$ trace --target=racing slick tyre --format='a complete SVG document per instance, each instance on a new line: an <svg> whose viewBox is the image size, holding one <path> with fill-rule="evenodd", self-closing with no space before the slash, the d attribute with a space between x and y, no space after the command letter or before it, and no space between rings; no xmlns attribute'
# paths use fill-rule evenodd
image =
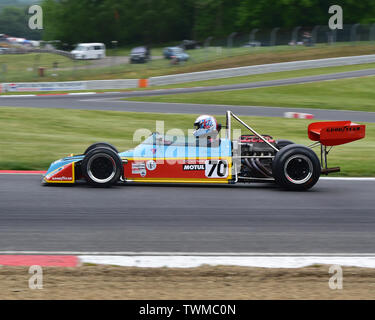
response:
<svg viewBox="0 0 375 320"><path fill-rule="evenodd" d="M84 177L88 184L93 186L100 187L109 187L116 183L120 179L123 170L122 165L122 161L118 154L113 150L109 148L103 147L99 147L94 149L93 149L87 153L82 162L82 173Z"/></svg>
<svg viewBox="0 0 375 320"><path fill-rule="evenodd" d="M295 144L295 143L289 140L277 140L276 142L276 146L279 150L287 146L287 145L294 144Z"/></svg>
<svg viewBox="0 0 375 320"><path fill-rule="evenodd" d="M108 143L104 142L98 142L100 143L95 143L88 147L84 153L85 155L92 150L99 147L103 147L111 149L117 153L119 153L117 149L112 145Z"/></svg>
<svg viewBox="0 0 375 320"><path fill-rule="evenodd" d="M276 183L285 188L291 190L300 191L309 189L315 185L319 179L321 172L320 162L314 151L307 147L295 144L290 144L281 149L276 155L272 164L273 173Z"/></svg>

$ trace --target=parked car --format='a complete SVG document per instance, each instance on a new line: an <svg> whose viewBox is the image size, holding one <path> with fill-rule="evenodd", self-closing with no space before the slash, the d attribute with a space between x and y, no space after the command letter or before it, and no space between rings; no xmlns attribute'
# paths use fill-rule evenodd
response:
<svg viewBox="0 0 375 320"><path fill-rule="evenodd" d="M182 48L185 50L198 49L202 47L201 43L197 41L193 40L183 40L183 41L180 46Z"/></svg>
<svg viewBox="0 0 375 320"><path fill-rule="evenodd" d="M190 57L182 48L178 47L168 47L166 48L165 48L163 53L165 58L168 59L175 59L178 61L187 61Z"/></svg>
<svg viewBox="0 0 375 320"><path fill-rule="evenodd" d="M75 59L80 59L84 60L93 59L100 59L105 58L106 54L106 49L104 44L102 43L79 43L76 48L72 51L71 52Z"/></svg>
<svg viewBox="0 0 375 320"><path fill-rule="evenodd" d="M0 48L0 54L4 54L9 53L9 48L1 47Z"/></svg>
<svg viewBox="0 0 375 320"><path fill-rule="evenodd" d="M145 63L151 60L151 53L149 48L145 46L141 46L132 49L130 55L130 63Z"/></svg>
<svg viewBox="0 0 375 320"><path fill-rule="evenodd" d="M261 45L262 44L258 41L254 41L252 42L248 42L243 45L243 47L260 47Z"/></svg>

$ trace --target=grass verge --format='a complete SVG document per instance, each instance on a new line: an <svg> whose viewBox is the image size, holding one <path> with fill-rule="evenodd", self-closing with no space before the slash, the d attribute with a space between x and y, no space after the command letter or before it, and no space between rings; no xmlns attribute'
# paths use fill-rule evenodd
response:
<svg viewBox="0 0 375 320"><path fill-rule="evenodd" d="M1 107L0 112L0 169L29 170L44 170L48 168L51 162L72 153L81 154L91 143L105 141L114 144L121 151L131 148L139 143L133 142L133 133L140 128L146 128L152 132L156 130L156 121L165 121L165 133L172 128L182 129L187 135L187 129L192 129L192 125L197 115L185 115L138 113L106 111L46 109L22 108L7 108ZM334 166L342 166L341 176L375 176L375 153L371 151L375 149L375 124L369 123L367 127L367 135L366 139L334 148L329 157L329 165ZM307 137L307 126L311 121L305 120L257 117L240 117L246 122L250 124L262 134L269 134L278 139L288 139L298 143L307 145L311 143ZM225 123L224 114L217 117L219 122Z"/></svg>
<svg viewBox="0 0 375 320"><path fill-rule="evenodd" d="M163 102L208 104L258 106L266 106L300 108L308 108L361 111L374 112L375 108L374 102L375 100L375 76L359 78L317 82L302 84L240 90L224 91L214 93L210 92L168 95L163 96L141 97L125 99L128 100L154 102Z"/></svg>

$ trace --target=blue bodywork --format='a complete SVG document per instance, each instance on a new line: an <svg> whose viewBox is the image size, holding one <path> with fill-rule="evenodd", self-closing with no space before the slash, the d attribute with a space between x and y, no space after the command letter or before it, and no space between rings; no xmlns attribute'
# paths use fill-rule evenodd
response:
<svg viewBox="0 0 375 320"><path fill-rule="evenodd" d="M52 163L49 168L45 176L47 176L62 167L66 165L71 163L76 162L83 160L84 156L85 155L78 155L76 156L68 157L60 159Z"/></svg>
<svg viewBox="0 0 375 320"><path fill-rule="evenodd" d="M221 139L221 140L208 145L206 141L201 141L193 137L187 138L183 136L165 136L154 133L134 149L119 153L120 157L125 158L203 158L216 157L220 158L225 157L231 157L232 153L232 148L231 141L226 139Z"/></svg>

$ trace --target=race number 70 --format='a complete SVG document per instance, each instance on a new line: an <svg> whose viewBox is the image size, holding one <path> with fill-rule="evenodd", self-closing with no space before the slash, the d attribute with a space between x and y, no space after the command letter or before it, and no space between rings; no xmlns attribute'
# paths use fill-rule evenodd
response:
<svg viewBox="0 0 375 320"><path fill-rule="evenodd" d="M228 161L224 160L207 160L205 163L205 176L209 178L227 178L228 176Z"/></svg>

